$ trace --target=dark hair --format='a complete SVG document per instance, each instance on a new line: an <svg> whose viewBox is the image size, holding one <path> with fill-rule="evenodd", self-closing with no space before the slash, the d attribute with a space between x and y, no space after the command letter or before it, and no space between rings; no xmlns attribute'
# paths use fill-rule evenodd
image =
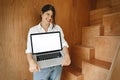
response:
<svg viewBox="0 0 120 80"><path fill-rule="evenodd" d="M53 23L52 21L53 27L54 27L56 23L55 21L55 17L56 13L54 6L50 4L47 4L43 6L41 11L43 12L41 13L44 13L49 10L51 10L53 13L53 17L52 15Z"/></svg>

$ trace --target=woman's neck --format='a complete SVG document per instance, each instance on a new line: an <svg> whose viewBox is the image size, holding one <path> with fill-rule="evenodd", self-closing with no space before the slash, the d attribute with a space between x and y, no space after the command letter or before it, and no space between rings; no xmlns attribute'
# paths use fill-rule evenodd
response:
<svg viewBox="0 0 120 80"><path fill-rule="evenodd" d="M50 24L46 24L43 22L40 23L40 24L45 31L47 32L48 30L48 28Z"/></svg>

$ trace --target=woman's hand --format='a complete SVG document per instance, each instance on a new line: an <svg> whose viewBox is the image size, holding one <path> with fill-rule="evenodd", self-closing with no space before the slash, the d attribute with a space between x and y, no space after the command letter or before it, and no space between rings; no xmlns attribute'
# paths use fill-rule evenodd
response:
<svg viewBox="0 0 120 80"><path fill-rule="evenodd" d="M35 61L33 64L32 62L29 66L29 71L32 72L40 71L40 67L38 65L37 63L36 65Z"/></svg>
<svg viewBox="0 0 120 80"><path fill-rule="evenodd" d="M63 49L64 57L62 61L62 66L69 66L71 62L68 49L69 48L65 47Z"/></svg>
<svg viewBox="0 0 120 80"><path fill-rule="evenodd" d="M29 71L32 72L40 71L40 68L37 63L33 60L32 55L33 54L27 54L27 57L29 65Z"/></svg>
<svg viewBox="0 0 120 80"><path fill-rule="evenodd" d="M68 59L64 57L62 61L62 66L69 66L71 62L70 59Z"/></svg>

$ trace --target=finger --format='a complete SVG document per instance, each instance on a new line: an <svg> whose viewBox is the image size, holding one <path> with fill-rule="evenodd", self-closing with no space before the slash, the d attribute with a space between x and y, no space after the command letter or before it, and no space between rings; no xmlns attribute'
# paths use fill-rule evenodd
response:
<svg viewBox="0 0 120 80"><path fill-rule="evenodd" d="M40 67L38 65L38 69L40 72Z"/></svg>
<svg viewBox="0 0 120 80"><path fill-rule="evenodd" d="M34 72L37 71L36 67L30 67L30 72Z"/></svg>
<svg viewBox="0 0 120 80"><path fill-rule="evenodd" d="M33 69L31 68L28 70L31 72L33 72Z"/></svg>
<svg viewBox="0 0 120 80"><path fill-rule="evenodd" d="M61 66L64 66L64 62L62 62Z"/></svg>
<svg viewBox="0 0 120 80"><path fill-rule="evenodd" d="M36 67L37 71L40 71L40 67L38 66Z"/></svg>

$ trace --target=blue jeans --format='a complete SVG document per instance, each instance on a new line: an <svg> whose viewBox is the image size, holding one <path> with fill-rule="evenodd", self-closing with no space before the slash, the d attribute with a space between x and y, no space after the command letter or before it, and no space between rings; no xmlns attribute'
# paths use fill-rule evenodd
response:
<svg viewBox="0 0 120 80"><path fill-rule="evenodd" d="M33 75L33 80L60 80L62 70L62 66L60 65L58 66L56 66L42 69L38 72L34 72Z"/></svg>

